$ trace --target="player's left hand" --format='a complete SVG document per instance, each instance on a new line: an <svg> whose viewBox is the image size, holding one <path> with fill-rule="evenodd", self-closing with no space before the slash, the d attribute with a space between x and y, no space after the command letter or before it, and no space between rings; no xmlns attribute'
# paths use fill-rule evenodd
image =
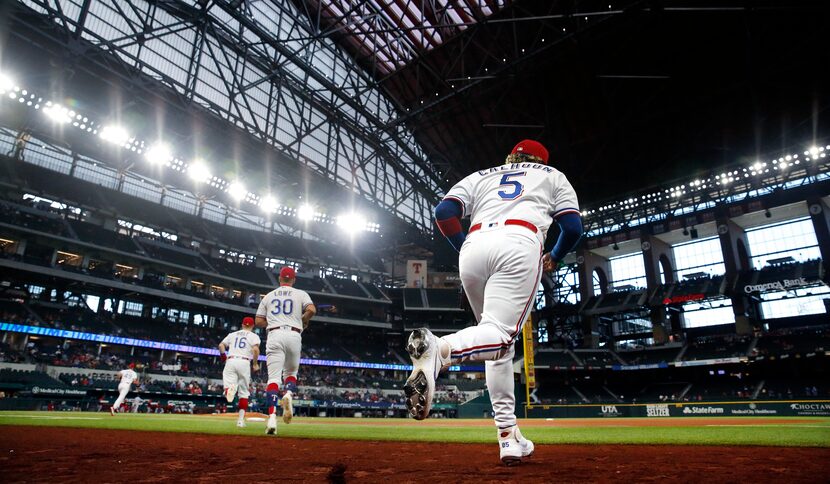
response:
<svg viewBox="0 0 830 484"><path fill-rule="evenodd" d="M545 253L542 259L543 265L543 270L546 272L552 272L555 270L556 266L550 255L550 253Z"/></svg>
<svg viewBox="0 0 830 484"><path fill-rule="evenodd" d="M252 366L252 370L255 372L259 371L260 367L260 365L256 362L254 362Z"/></svg>
<svg viewBox="0 0 830 484"><path fill-rule="evenodd" d="M545 253L542 260L543 262L543 270L548 273L556 271L562 269L565 265L564 261L554 261L550 254L551 253Z"/></svg>

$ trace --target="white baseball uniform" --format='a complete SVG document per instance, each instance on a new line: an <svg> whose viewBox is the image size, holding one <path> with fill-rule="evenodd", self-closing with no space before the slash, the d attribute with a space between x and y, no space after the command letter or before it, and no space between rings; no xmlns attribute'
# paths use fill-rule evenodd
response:
<svg viewBox="0 0 830 484"><path fill-rule="evenodd" d="M135 396L137 397L134 397L132 402L131 405L131 412L133 413L137 413L143 401L139 396Z"/></svg>
<svg viewBox="0 0 830 484"><path fill-rule="evenodd" d="M552 167L535 163L517 163L498 166L473 173L454 186L444 198L459 201L462 206L462 217L471 217L471 228L460 250L459 267L461 280L478 324L442 338L450 345L453 364L469 361L485 361L486 379L497 426L503 429L516 424L513 368L514 340L520 333L537 291L542 271L543 246L547 232L554 219L567 213L579 213L576 194L564 174Z"/></svg>
<svg viewBox="0 0 830 484"><path fill-rule="evenodd" d="M287 285L283 285L267 294L260 303L256 315L258 317L265 317L267 322L266 358L268 375L268 383L282 384L285 377L292 376L296 378L299 366L301 347L301 335L303 328L302 316L306 308L313 303L309 295L304 291Z"/></svg>
<svg viewBox="0 0 830 484"><path fill-rule="evenodd" d="M251 363L254 357L254 348L258 348L261 342L260 337L256 334L243 328L241 330L230 333L220 342L225 345L227 357L223 371L223 384L225 388L235 384L239 398L248 398L250 395L249 387L251 379Z"/></svg>
<svg viewBox="0 0 830 484"><path fill-rule="evenodd" d="M120 371L121 380L118 385L119 396L113 404L113 408L117 411L121 406L125 400L127 395L130 390L133 383L138 377L138 375L133 369L126 369Z"/></svg>

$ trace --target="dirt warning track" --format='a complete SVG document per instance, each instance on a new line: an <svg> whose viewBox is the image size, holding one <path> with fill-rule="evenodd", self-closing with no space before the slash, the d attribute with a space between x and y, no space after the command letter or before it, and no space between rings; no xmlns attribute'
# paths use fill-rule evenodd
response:
<svg viewBox="0 0 830 484"><path fill-rule="evenodd" d="M2 426L0 430L0 468L4 482L157 482L161 481L234 482L275 481L289 479L293 482L550 482L617 482L669 480L684 482L818 482L827 480L830 448L601 445L540 445L531 461L514 468L499 466L496 445L470 444L411 443L265 438L197 434L12 426Z"/></svg>

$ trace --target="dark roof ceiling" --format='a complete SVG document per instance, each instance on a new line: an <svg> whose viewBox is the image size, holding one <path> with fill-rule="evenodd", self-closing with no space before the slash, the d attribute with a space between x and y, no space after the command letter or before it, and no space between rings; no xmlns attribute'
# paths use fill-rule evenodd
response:
<svg viewBox="0 0 830 484"><path fill-rule="evenodd" d="M374 66L380 75L387 75L410 63L413 59L441 45L481 19L485 19L505 6L506 0L426 0L303 0L300 4L313 21L319 15L322 24L327 26L330 32L337 32L356 57Z"/></svg>
<svg viewBox="0 0 830 484"><path fill-rule="evenodd" d="M801 148L815 138L830 137L827 118L830 50L830 7L823 3L791 2L709 2L600 2L516 0L451 37L390 74L383 73L364 55L357 54L406 114L397 121L407 123L435 162L450 167L447 186L475 169L500 163L518 139L535 137L551 150L552 164L568 174L585 204L694 172L787 148ZM346 47L354 50L353 35L344 30L333 36ZM468 6L497 2L467 1ZM448 4L423 0L415 4Z"/></svg>

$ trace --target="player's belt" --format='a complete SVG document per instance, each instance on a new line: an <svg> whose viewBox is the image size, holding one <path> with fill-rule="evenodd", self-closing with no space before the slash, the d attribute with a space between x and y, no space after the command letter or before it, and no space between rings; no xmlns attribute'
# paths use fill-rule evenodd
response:
<svg viewBox="0 0 830 484"><path fill-rule="evenodd" d="M251 358L244 357L240 356L228 356L228 359L238 359L251 360Z"/></svg>
<svg viewBox="0 0 830 484"><path fill-rule="evenodd" d="M513 225L525 227L535 233L538 233L538 228L533 224L529 222L523 220L515 219L508 219L501 224L505 226L509 225ZM468 232L470 234L482 228L482 223L478 223L471 226ZM498 223L493 224L497 225Z"/></svg>
<svg viewBox="0 0 830 484"><path fill-rule="evenodd" d="M301 330L295 327L286 325L284 326L280 326L268 329L268 333L274 330L285 329L290 329L290 330L301 334L302 332Z"/></svg>

